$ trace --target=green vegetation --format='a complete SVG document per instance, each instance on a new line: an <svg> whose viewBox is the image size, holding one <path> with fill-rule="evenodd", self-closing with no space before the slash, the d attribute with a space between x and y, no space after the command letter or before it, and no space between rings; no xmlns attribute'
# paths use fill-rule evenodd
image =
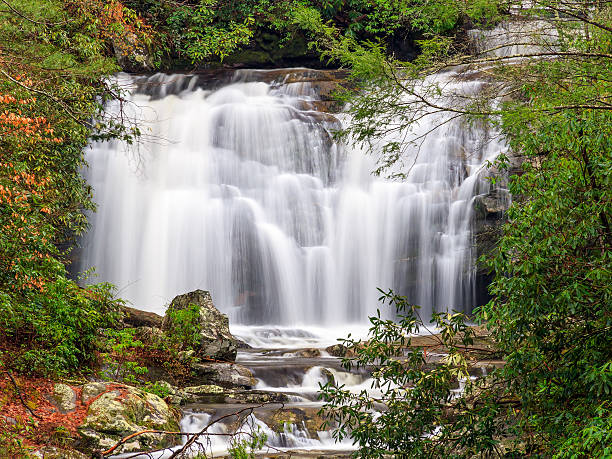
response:
<svg viewBox="0 0 612 459"><path fill-rule="evenodd" d="M112 380L123 381L127 383L133 384L137 383L140 377L149 371L146 367L139 365L138 361L137 354L144 346L143 342L136 338L136 329L130 328L118 330L109 329L105 330L106 344L109 352L104 354L105 361L109 369L109 376Z"/></svg>
<svg viewBox="0 0 612 459"><path fill-rule="evenodd" d="M407 457L484 457L498 450L495 439L501 429L513 422L514 416L507 416L496 398L504 395L504 385L498 386L489 378L470 381L469 369L478 355L489 357L496 352L485 346L475 347L475 331L465 324L465 316L459 313L434 314L431 324L440 332L429 345L420 344L413 336L429 331L428 325L420 319L418 307L411 305L406 298L384 291L379 301L397 309L398 318L386 321L379 316L370 318L372 325L367 342L350 339L342 340L345 347L355 351L356 356L343 359L343 366L348 370L363 367L371 368L375 386L381 391L381 395L372 396L365 390L355 394L330 382L322 387L321 394L327 403L321 413L340 427L333 433L338 440L349 436L359 445L359 457L385 457L389 455ZM427 352L430 347L436 352L444 351L446 355L436 364L427 363ZM459 381L466 385L464 393L458 398ZM373 409L382 405L387 408L380 413Z"/></svg>
<svg viewBox="0 0 612 459"><path fill-rule="evenodd" d="M190 350L199 344L200 337L198 328L200 313L199 305L191 304L187 308L183 309L168 310L166 314L168 318L169 328L165 332L169 345L178 351L183 350Z"/></svg>
<svg viewBox="0 0 612 459"><path fill-rule="evenodd" d="M34 374L66 374L93 363L98 328L109 326L115 318L116 303L112 300L112 286L101 284L82 289L67 276L68 245L86 228L85 210L93 209L89 188L78 171L83 165L83 150L91 134L103 138L131 134L118 121L102 117L102 103L116 91L102 81L105 76L117 70L114 60L105 56L106 45L95 25L88 21L85 10L59 1L41 2L25 0L12 2L0 12L0 346L3 352L2 358L10 368ZM99 119L95 133L90 123L93 116Z"/></svg>
<svg viewBox="0 0 612 459"><path fill-rule="evenodd" d="M352 40L390 43L395 40L410 42L414 38L419 39L430 33L453 33L459 25L489 22L498 18L497 5L485 0L470 2L457 2L450 0L285 0L236 0L232 1L210 0L192 0L180 2L168 0L126 0L121 4L127 16L139 15L151 32L149 39L142 40L148 46L157 66L166 67L210 65L221 61L253 43L254 38L265 35L273 38L275 47L289 46L292 41L304 35L304 25L297 18L305 13L317 15L321 22L334 28L341 36Z"/></svg>
<svg viewBox="0 0 612 459"><path fill-rule="evenodd" d="M255 452L263 448L267 439L267 435L263 432L261 430L259 426L253 427L251 425L251 432L247 432L240 436L233 437L230 441L231 446L228 448L228 452L231 457L235 459L252 459L257 457Z"/></svg>

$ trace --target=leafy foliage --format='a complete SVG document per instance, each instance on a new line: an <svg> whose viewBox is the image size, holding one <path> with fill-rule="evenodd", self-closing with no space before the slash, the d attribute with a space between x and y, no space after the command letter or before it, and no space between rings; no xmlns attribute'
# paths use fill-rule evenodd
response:
<svg viewBox="0 0 612 459"><path fill-rule="evenodd" d="M191 349L199 343L200 338L198 326L200 314L200 309L198 305L194 304L190 304L186 309L178 309L168 310L166 313L170 325L169 329L164 332L170 345L179 350L187 350Z"/></svg>
<svg viewBox="0 0 612 459"><path fill-rule="evenodd" d="M248 435L241 435L233 436L230 441L230 447L228 448L228 452L231 458L238 459L251 459L257 457L256 452L264 446L268 436L261 430L259 426L251 427L252 432L248 433Z"/></svg>
<svg viewBox="0 0 612 459"><path fill-rule="evenodd" d="M512 413L495 403L506 391L496 378L470 379L469 367L480 353L490 357L491 350L474 346L475 336L474 330L466 326L464 314L458 313L438 313L433 316L431 326L440 332L427 344L419 344L414 336L430 330L418 315L418 307L410 304L407 299L388 291L379 300L394 307L398 313L396 320L384 320L378 316L370 318L372 324L367 341L348 339L342 340L345 347L355 353L355 357L344 358L342 364L349 371L356 368L366 368L372 371L374 393L364 390L356 393L330 382L321 388L321 395L326 402L321 412L335 425L334 436L339 440L349 436L358 444L360 457L386 457L391 454L409 457L467 457L494 452L496 447L494 437L502 426L513 418ZM435 355L443 350L446 354L440 362L436 360Z"/></svg>
<svg viewBox="0 0 612 459"><path fill-rule="evenodd" d="M31 373L67 373L93 362L98 329L109 325L115 317L116 303L112 298L112 287L103 284L82 289L68 276L66 265L68 254L66 249L72 240L86 228L85 209L93 209L89 191L78 170L83 166L83 149L93 129L89 120L94 116L101 116L95 136L101 138L132 135L118 121L102 117L103 102L115 91L103 83L103 77L117 69L112 59L104 56L105 45L98 35L98 31L80 11L64 10L65 4L58 1L37 2L23 0L10 2L12 9L0 11L0 325L0 347L12 355L7 363L18 370Z"/></svg>
<svg viewBox="0 0 612 459"><path fill-rule="evenodd" d="M156 31L143 41L156 56L158 65L170 61L174 66L184 58L192 65L208 64L222 61L228 56L251 44L259 33L272 32L278 36L278 46L283 46L303 33L300 21L296 19L307 10L319 16L321 24L334 28L346 39L388 43L395 39L403 40L415 38L420 39L434 33L453 33L457 26L467 21L472 24L489 23L500 17L495 3L486 0L464 3L453 0L267 0L260 1L250 0L191 0L182 2L155 0L126 0L120 4L125 11L134 12Z"/></svg>
<svg viewBox="0 0 612 459"><path fill-rule="evenodd" d="M109 329L105 330L106 344L109 352L104 354L105 361L109 367L111 379L123 381L132 384L139 382L139 378L149 371L146 367L139 365L137 357L138 351L144 347L143 342L136 338L136 329L130 328L119 330Z"/></svg>

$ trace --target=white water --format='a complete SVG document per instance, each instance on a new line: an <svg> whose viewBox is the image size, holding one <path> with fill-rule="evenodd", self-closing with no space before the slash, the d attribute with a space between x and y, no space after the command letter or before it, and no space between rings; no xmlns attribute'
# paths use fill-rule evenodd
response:
<svg viewBox="0 0 612 459"><path fill-rule="evenodd" d="M372 177L373 159L355 148L341 148L330 139L330 130L338 126L308 105L314 94L308 83L287 85L237 81L210 92L197 88L194 76L156 76L149 81L156 86L147 88L148 96L134 91L130 99L138 106L137 115L146 119L143 130L160 140L148 144L135 156L120 142L96 144L88 152L86 178L92 184L99 211L90 217L92 228L85 240L81 268L96 267L99 280L113 282L134 306L161 313L175 295L199 288L211 291L215 304L233 323L326 326L362 323L377 309L377 287L394 289L422 307L425 318L434 309L471 307L474 302L474 256L470 221L473 197L488 190L480 172L485 159L491 159L502 148L495 142L483 143L481 131L466 128L459 120L447 123L426 137L420 148L408 147L404 163L413 165L406 181L394 182ZM469 93L477 91L481 82L453 82L450 74L436 77L445 84ZM427 116L414 131L415 136L426 133L446 115ZM124 83L131 83L130 77L120 76Z"/></svg>
<svg viewBox="0 0 612 459"><path fill-rule="evenodd" d="M303 451L313 451L322 452L328 450L335 450L350 451L356 448L349 439L337 444L332 436L331 432L317 432L317 437L313 438L305 427L291 423L286 423L282 432L276 432L251 413L237 429L223 422L212 423L198 439L197 443L186 450L187 457L193 457L199 454L204 454L208 457L225 457L229 448L234 444L243 440L250 440L253 435L265 435L266 440L264 447L253 452L259 455L263 455L271 453ZM199 433L212 422L213 418L210 414L202 413L189 413L181 420L180 427L182 433ZM171 447L164 450L140 454L136 453L127 453L111 456L115 458L147 459L164 459L169 457L180 447ZM186 435L182 445L184 445L188 438Z"/></svg>

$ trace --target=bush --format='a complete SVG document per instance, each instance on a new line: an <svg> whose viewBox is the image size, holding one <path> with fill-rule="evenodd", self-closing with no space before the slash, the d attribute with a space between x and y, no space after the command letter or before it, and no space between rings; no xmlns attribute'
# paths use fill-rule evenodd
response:
<svg viewBox="0 0 612 459"><path fill-rule="evenodd" d="M53 374L62 375L93 363L99 340L99 330L113 325L118 316L118 302L112 299L113 288L106 283L82 289L68 279L58 279L55 283L48 284L44 293L29 292L24 301L18 301L5 293L0 293L0 346L9 350L12 357L5 364L9 367L24 373L46 375Z"/></svg>
<svg viewBox="0 0 612 459"><path fill-rule="evenodd" d="M169 310L166 314L168 318L169 328L165 332L169 345L179 350L187 350L192 349L199 344L200 337L198 323L199 325L200 307L194 304L190 304L187 308L183 309Z"/></svg>

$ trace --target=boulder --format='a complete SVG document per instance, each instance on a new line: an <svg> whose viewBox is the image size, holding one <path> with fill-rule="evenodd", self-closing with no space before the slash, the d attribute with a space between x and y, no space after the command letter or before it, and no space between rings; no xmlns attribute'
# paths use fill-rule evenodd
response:
<svg viewBox="0 0 612 459"><path fill-rule="evenodd" d="M167 402L177 405L197 405L220 404L226 403L233 404L247 404L282 403L290 401L286 394L259 390L237 389L228 389L213 384L209 384L179 388L166 382L158 382L158 385L164 386L169 394L164 398Z"/></svg>
<svg viewBox="0 0 612 459"><path fill-rule="evenodd" d="M283 393L259 390L229 390L225 392L225 402L233 404L259 404L282 403L290 402L288 395Z"/></svg>
<svg viewBox="0 0 612 459"><path fill-rule="evenodd" d="M351 347L347 347L342 344L338 343L330 346L324 350L332 356L341 358L348 357L356 357L356 350Z"/></svg>
<svg viewBox="0 0 612 459"><path fill-rule="evenodd" d="M78 430L82 438L82 448L91 451L97 451L109 449L123 438L131 434L148 429L171 431L179 431L179 414L168 406L165 401L156 395L141 390L134 387L108 383L104 392L89 405L85 420ZM181 440L179 436L161 433L149 433L136 436L118 448L115 452L120 453L157 449L179 444Z"/></svg>
<svg viewBox="0 0 612 459"><path fill-rule="evenodd" d="M84 385L82 389L82 393L81 397L83 403L87 403L92 399L103 393L107 390L107 385L103 383L99 382L92 382Z"/></svg>
<svg viewBox="0 0 612 459"><path fill-rule="evenodd" d="M310 358L314 358L321 357L321 350L314 348L304 348L306 349L301 349L291 352L286 352L282 354L285 357L291 357Z"/></svg>
<svg viewBox="0 0 612 459"><path fill-rule="evenodd" d="M320 416L319 407L291 407L268 410L262 410L257 412L257 417L263 422L272 430L278 433L285 433L290 425L298 426L302 429L306 429L310 438L318 438L317 432L327 430L324 427L325 420Z"/></svg>
<svg viewBox="0 0 612 459"><path fill-rule="evenodd" d="M193 304L199 307L199 323L197 324L199 337L199 341L196 351L196 356L202 358L229 361L234 361L237 353L238 343L229 330L229 321L226 315L217 310L208 291L198 290L175 297L168 308L161 327L167 333L171 335L174 325L171 312L186 309Z"/></svg>
<svg viewBox="0 0 612 459"><path fill-rule="evenodd" d="M200 402L207 399L212 398L216 399L223 396L225 390L221 387L216 385L208 384L209 385L192 386L188 386L182 389L183 395L183 401L189 403Z"/></svg>
<svg viewBox="0 0 612 459"><path fill-rule="evenodd" d="M198 385L211 384L227 388L252 388L257 382L252 373L249 369L241 365L232 363L201 363L192 365L193 379Z"/></svg>
<svg viewBox="0 0 612 459"><path fill-rule="evenodd" d="M150 55L146 45L141 41L135 33L128 33L124 34L114 34L111 38L111 42L115 56L117 61L124 71L129 72L145 72L153 70L154 66L152 56Z"/></svg>
<svg viewBox="0 0 612 459"><path fill-rule="evenodd" d="M53 393L50 398L50 400L58 409L63 414L67 413L76 409L76 393L69 385L59 383L54 385Z"/></svg>
<svg viewBox="0 0 612 459"><path fill-rule="evenodd" d="M142 327L161 328L163 317L152 312L148 312L125 306L120 309L123 315L123 323L130 327Z"/></svg>

